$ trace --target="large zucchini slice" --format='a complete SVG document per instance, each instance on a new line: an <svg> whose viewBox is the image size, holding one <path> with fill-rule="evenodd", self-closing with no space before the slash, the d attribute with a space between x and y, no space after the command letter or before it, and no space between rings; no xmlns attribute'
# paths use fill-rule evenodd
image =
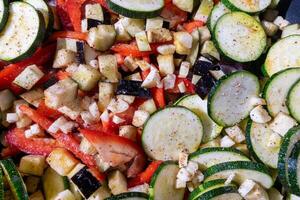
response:
<svg viewBox="0 0 300 200"><path fill-rule="evenodd" d="M264 10L271 4L271 0L261 0L257 1L241 0L222 0L223 3L229 8L234 11L241 11L249 13L256 13Z"/></svg>
<svg viewBox="0 0 300 200"><path fill-rule="evenodd" d="M147 200L149 198L148 194L143 193L139 192L125 192L127 193L123 193L104 199L107 200Z"/></svg>
<svg viewBox="0 0 300 200"><path fill-rule="evenodd" d="M36 48L40 45L43 40L45 32L45 26L44 22L43 17L34 7L29 4L24 2L17 1L10 3L9 8L9 15L8 20L5 27L1 33L0 38L0 59L7 61L18 61L30 56L35 52Z"/></svg>
<svg viewBox="0 0 300 200"><path fill-rule="evenodd" d="M297 195L300 196L300 170L299 172L300 166L300 141L294 145L294 146L290 156L287 161L288 165L288 176L289 188L292 193Z"/></svg>
<svg viewBox="0 0 300 200"><path fill-rule="evenodd" d="M7 22L9 13L9 5L8 0L1 0L0 3L0 31L2 31L2 30L5 26Z"/></svg>
<svg viewBox="0 0 300 200"><path fill-rule="evenodd" d="M300 103L299 105L300 99L300 80L298 80L292 87L289 91L287 99L287 106L290 114L299 122L300 122Z"/></svg>

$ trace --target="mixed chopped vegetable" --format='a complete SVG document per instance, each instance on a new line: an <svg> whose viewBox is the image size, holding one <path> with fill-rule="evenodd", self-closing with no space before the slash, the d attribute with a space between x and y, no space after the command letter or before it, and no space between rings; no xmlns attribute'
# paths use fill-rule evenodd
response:
<svg viewBox="0 0 300 200"><path fill-rule="evenodd" d="M280 0L171 0L58 0L54 1L34 0L14 1L0 0L0 117L1 121L0 200L83 200L144 200L210 200L240 200L293 200L300 199L300 93L300 24L292 24L279 15L276 8Z"/></svg>

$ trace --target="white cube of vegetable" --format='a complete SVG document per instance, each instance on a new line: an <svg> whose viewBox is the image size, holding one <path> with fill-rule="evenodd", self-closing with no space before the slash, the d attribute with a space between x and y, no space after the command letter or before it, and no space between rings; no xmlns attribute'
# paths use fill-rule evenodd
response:
<svg viewBox="0 0 300 200"><path fill-rule="evenodd" d="M64 49L65 49L69 50L73 52L77 52L77 42L80 40L69 38L58 38L57 41L57 50Z"/></svg>
<svg viewBox="0 0 300 200"><path fill-rule="evenodd" d="M199 20L205 23L206 23L210 14L212 9L213 9L214 5L214 1L210 0L202 0L200 5L193 19L195 20Z"/></svg>
<svg viewBox="0 0 300 200"><path fill-rule="evenodd" d="M201 78L201 76L197 75L193 75L192 78L192 84L196 85L199 81Z"/></svg>
<svg viewBox="0 0 300 200"><path fill-rule="evenodd" d="M0 109L1 111L5 111L10 108L13 104L13 102L15 99L15 98L13 94L10 90L7 89L5 90L0 91Z"/></svg>
<svg viewBox="0 0 300 200"><path fill-rule="evenodd" d="M18 115L16 114L18 113L7 113L6 116L6 121L9 123L16 123L19 119Z"/></svg>
<svg viewBox="0 0 300 200"><path fill-rule="evenodd" d="M135 73L130 75L123 78L126 80L141 81L142 81L142 78L139 72L137 72Z"/></svg>
<svg viewBox="0 0 300 200"><path fill-rule="evenodd" d="M151 99L153 98L149 99L143 102L138 108L138 110L142 110L146 111L151 114L155 112L157 109L156 105L153 99Z"/></svg>
<svg viewBox="0 0 300 200"><path fill-rule="evenodd" d="M76 62L76 52L70 51L72 50L64 49L59 49L56 54L55 57L53 64L53 68L64 68L73 63Z"/></svg>
<svg viewBox="0 0 300 200"><path fill-rule="evenodd" d="M172 41L173 38L171 33L170 30L164 28L160 28L158 29L152 29L147 31L147 36L149 44L150 43L162 43L170 41Z"/></svg>
<svg viewBox="0 0 300 200"><path fill-rule="evenodd" d="M51 133L55 133L60 130L60 127L64 124L68 122L65 117L59 117L58 119L53 122L50 126L47 131Z"/></svg>
<svg viewBox="0 0 300 200"><path fill-rule="evenodd" d="M218 60L220 60L220 55L213 42L211 41L205 41L201 49L201 55L209 55L217 59Z"/></svg>
<svg viewBox="0 0 300 200"><path fill-rule="evenodd" d="M165 90L172 89L175 87L176 77L176 75L172 74L168 74L168 75L164 77L162 81L164 86L164 88Z"/></svg>
<svg viewBox="0 0 300 200"><path fill-rule="evenodd" d="M117 97L116 95L117 99L122 99L122 100L127 102L128 104L132 104L134 102L135 98L135 96L127 95L117 95Z"/></svg>
<svg viewBox="0 0 300 200"><path fill-rule="evenodd" d="M38 88L39 89L34 89L25 93L21 94L20 97L24 99L24 100L30 104L35 105L33 106L38 107L41 101L43 100L44 96L44 91L42 89Z"/></svg>
<svg viewBox="0 0 300 200"><path fill-rule="evenodd" d="M94 27L89 30L88 35L87 43L92 47L100 51L105 51L107 50L114 44L116 36L116 31L113 25L99 25L96 27Z"/></svg>
<svg viewBox="0 0 300 200"><path fill-rule="evenodd" d="M44 134L44 130L37 124L33 124L35 125L31 125L30 128L31 133L35 135L36 136L43 136Z"/></svg>
<svg viewBox="0 0 300 200"><path fill-rule="evenodd" d="M136 33L140 32L144 30L145 30L145 21L142 19L136 19L124 17L124 18L121 19L121 22L124 27L126 30L130 35L130 36L134 37Z"/></svg>
<svg viewBox="0 0 300 200"><path fill-rule="evenodd" d="M139 51L151 51L151 48L147 38L146 32L144 31L142 31L136 34L135 35L136 40Z"/></svg>
<svg viewBox="0 0 300 200"><path fill-rule="evenodd" d="M280 30L281 30L285 29L283 28L289 25L290 23L290 22L286 20L281 16L277 16L273 23L278 26Z"/></svg>
<svg viewBox="0 0 300 200"><path fill-rule="evenodd" d="M78 109L72 109L71 107L67 106L63 106L59 108L58 107L58 111L67 116L71 119L74 120L76 120L79 115L80 115L80 111L82 110Z"/></svg>
<svg viewBox="0 0 300 200"><path fill-rule="evenodd" d="M218 80L224 76L226 74L221 70L209 70L209 73L217 80Z"/></svg>
<svg viewBox="0 0 300 200"><path fill-rule="evenodd" d="M157 60L159 68L160 73L162 76L166 76L168 74L173 74L175 70L174 60L173 55L159 55L157 58Z"/></svg>
<svg viewBox="0 0 300 200"><path fill-rule="evenodd" d="M236 176L236 174L235 173L231 173L227 178L224 184L227 185L231 184L234 179Z"/></svg>
<svg viewBox="0 0 300 200"><path fill-rule="evenodd" d="M182 168L187 166L188 162L188 153L184 152L180 152L179 154L179 158L178 162L179 168Z"/></svg>
<svg viewBox="0 0 300 200"><path fill-rule="evenodd" d="M178 84L178 88L180 93L185 93L186 91L186 87L184 82L183 81Z"/></svg>
<svg viewBox="0 0 300 200"><path fill-rule="evenodd" d="M97 154L93 157L95 158L96 164L98 168L101 172L105 172L106 171L111 167L109 162L107 162L103 161L100 155L98 154Z"/></svg>
<svg viewBox="0 0 300 200"><path fill-rule="evenodd" d="M289 129L297 125L297 122L291 117L286 114L285 114L281 112L277 114L277 115L271 123L270 126L271 130L272 130L277 133L283 136L287 133Z"/></svg>
<svg viewBox="0 0 300 200"><path fill-rule="evenodd" d="M187 32L182 31L180 32L175 32L174 35L174 44L176 48L176 52L179 54L186 55L190 54L192 46L193 41L193 37Z"/></svg>
<svg viewBox="0 0 300 200"><path fill-rule="evenodd" d="M133 125L137 127L142 127L149 117L151 115L147 112L142 110L139 110L135 111L132 122Z"/></svg>
<svg viewBox="0 0 300 200"><path fill-rule="evenodd" d="M125 120L121 118L116 115L114 115L112 121L116 124L120 124L126 121L127 120Z"/></svg>
<svg viewBox="0 0 300 200"><path fill-rule="evenodd" d="M251 110L250 115L251 120L257 123L266 123L270 121L271 121L272 118L271 117L268 113L263 107L264 106L258 105L260 106L257 106L253 109Z"/></svg>
<svg viewBox="0 0 300 200"><path fill-rule="evenodd" d="M126 138L130 139L134 141L136 141L137 129L137 128L131 125L123 125L125 126L120 126L119 131L119 135Z"/></svg>
<svg viewBox="0 0 300 200"><path fill-rule="evenodd" d="M178 77L181 78L186 78L188 76L189 70L191 66L191 63L186 61L185 61L181 63Z"/></svg>
<svg viewBox="0 0 300 200"><path fill-rule="evenodd" d="M263 187L258 184L255 184L255 185L251 191L243 198L246 200L268 200L270 199L268 195L268 194ZM272 198L271 200L273 200Z"/></svg>
<svg viewBox="0 0 300 200"><path fill-rule="evenodd" d="M104 111L112 99L114 95L114 85L111 83L101 82L100 81L98 85L99 87L99 92L98 103L99 109L100 111Z"/></svg>
<svg viewBox="0 0 300 200"><path fill-rule="evenodd" d="M89 111L94 118L99 120L100 118L100 112L98 106L99 105L95 102L91 103L88 109L89 109Z"/></svg>
<svg viewBox="0 0 300 200"><path fill-rule="evenodd" d="M136 60L136 63L142 71L143 71L147 70L151 68L151 63L150 65L147 61L143 60Z"/></svg>
<svg viewBox="0 0 300 200"><path fill-rule="evenodd" d="M176 49L175 45L171 44L166 44L164 45L158 46L157 49L158 53L162 54L163 55L170 55L174 54Z"/></svg>
<svg viewBox="0 0 300 200"><path fill-rule="evenodd" d="M72 130L78 125L76 123L69 121L66 123L64 123L61 127L60 125L60 129L63 133L67 134L71 132L72 132Z"/></svg>
<svg viewBox="0 0 300 200"><path fill-rule="evenodd" d="M221 139L220 144L220 146L223 147L232 147L235 143L230 137L226 136L225 136Z"/></svg>
<svg viewBox="0 0 300 200"><path fill-rule="evenodd" d="M199 170L197 170L192 180L193 183L198 185L199 184L203 182L204 180L204 174Z"/></svg>
<svg viewBox="0 0 300 200"><path fill-rule="evenodd" d="M263 28L264 28L265 31L268 36L270 36L270 37L275 35L276 34L278 30L278 26L271 22L263 20L261 23Z"/></svg>
<svg viewBox="0 0 300 200"><path fill-rule="evenodd" d="M114 113L121 113L125 111L129 108L129 104L125 101L121 99L112 99L107 107L107 109Z"/></svg>
<svg viewBox="0 0 300 200"><path fill-rule="evenodd" d="M246 179L240 186L238 190L238 192L242 195L240 196L245 197L254 187L256 183L252 180Z"/></svg>
<svg viewBox="0 0 300 200"><path fill-rule="evenodd" d="M187 182L180 179L176 179L176 186L175 186L177 189L186 188Z"/></svg>
<svg viewBox="0 0 300 200"><path fill-rule="evenodd" d="M132 39L130 35L127 31L123 25L121 21L122 19L120 20L116 23L114 25L116 32L116 41L122 42L126 42L131 40Z"/></svg>
<svg viewBox="0 0 300 200"><path fill-rule="evenodd" d="M45 158L44 156L34 155L28 155L22 157L20 162L19 171L23 173L32 175L41 176L43 175L43 172L46 165Z"/></svg>
<svg viewBox="0 0 300 200"><path fill-rule="evenodd" d="M124 60L124 64L127 69L132 72L136 70L139 66L136 62L136 60L131 56L126 56Z"/></svg>
<svg viewBox="0 0 300 200"><path fill-rule="evenodd" d="M25 89L30 90L44 75L44 73L35 65L31 65L27 67L15 78L16 79L12 82L19 86Z"/></svg>
<svg viewBox="0 0 300 200"><path fill-rule="evenodd" d="M197 163L193 161L189 161L186 167L185 168L189 173L191 176L194 176L198 169L198 163Z"/></svg>
<svg viewBox="0 0 300 200"><path fill-rule="evenodd" d="M78 84L73 81L74 80L68 79L63 79L65 80L61 80L44 91L45 97L45 104L49 107L56 109L76 99L77 95Z"/></svg>
<svg viewBox="0 0 300 200"><path fill-rule="evenodd" d="M127 192L127 181L125 177L120 171L117 170L109 174L108 179L108 185L111 190L112 194L116 195L122 193Z"/></svg>
<svg viewBox="0 0 300 200"><path fill-rule="evenodd" d="M185 169L187 168L181 168L178 172L176 178L177 176L177 180L178 179L185 182L190 181L191 181L192 177L192 175Z"/></svg>
<svg viewBox="0 0 300 200"><path fill-rule="evenodd" d="M202 45L205 41L207 41L211 39L211 34L207 26L201 26L203 27L199 27L198 29L200 37L199 41L201 42Z"/></svg>
<svg viewBox="0 0 300 200"><path fill-rule="evenodd" d="M67 189L68 190L65 190L61 192L60 191L54 199L55 200L75 200L75 196L74 195L71 191Z"/></svg>
<svg viewBox="0 0 300 200"><path fill-rule="evenodd" d="M257 97L251 97L250 100L250 104L253 106L266 105L266 103L265 99Z"/></svg>
<svg viewBox="0 0 300 200"><path fill-rule="evenodd" d="M228 128L225 129L225 131L229 137L233 139L236 143L240 143L244 141L245 141L245 136L243 131L239 126L235 125L235 126Z"/></svg>
<svg viewBox="0 0 300 200"><path fill-rule="evenodd" d="M280 147L282 140L282 138L278 133L274 132L269 136L269 138L267 142L267 146L273 148L275 148Z"/></svg>
<svg viewBox="0 0 300 200"><path fill-rule="evenodd" d="M51 168L55 170L56 172L62 176L67 176L79 162L75 158L70 152L63 148L58 148L54 150L53 150L46 159Z"/></svg>
<svg viewBox="0 0 300 200"><path fill-rule="evenodd" d="M118 72L118 68L117 59L115 55L101 55L98 57L98 61L101 74L106 77L108 81L114 83L119 81L120 77L120 73Z"/></svg>
<svg viewBox="0 0 300 200"><path fill-rule="evenodd" d="M80 143L80 151L81 151L87 154L91 155L95 155L97 152L97 151L93 145L85 138L83 136L83 138Z"/></svg>
<svg viewBox="0 0 300 200"><path fill-rule="evenodd" d="M154 17L156 18L150 18L146 19L146 31L153 29L158 29L163 27L163 18L159 17Z"/></svg>
<svg viewBox="0 0 300 200"><path fill-rule="evenodd" d="M146 78L143 82L141 86L147 88L149 88L156 87L159 83L160 85L161 79L159 72L155 67L151 67L151 71L150 72Z"/></svg>
<svg viewBox="0 0 300 200"><path fill-rule="evenodd" d="M87 125L92 124L96 122L97 120L93 117L89 111L84 111L80 113L80 115L86 126Z"/></svg>
<svg viewBox="0 0 300 200"><path fill-rule="evenodd" d="M127 191L134 192L140 192L148 194L149 192L149 185L147 183L143 183L145 184L135 186L127 189L129 190Z"/></svg>
<svg viewBox="0 0 300 200"><path fill-rule="evenodd" d="M76 82L77 82L80 89L84 91L89 91L96 87L97 84L101 77L99 70L91 67L89 65L81 64L80 64L76 71L71 74L72 79Z"/></svg>
<svg viewBox="0 0 300 200"><path fill-rule="evenodd" d="M85 18L92 19L100 21L103 21L104 19L103 11L101 5L96 3L97 4L86 4L85 7Z"/></svg>

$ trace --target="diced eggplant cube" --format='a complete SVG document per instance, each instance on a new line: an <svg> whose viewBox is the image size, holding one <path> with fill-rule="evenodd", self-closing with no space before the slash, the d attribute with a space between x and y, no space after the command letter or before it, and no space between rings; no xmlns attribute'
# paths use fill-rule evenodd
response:
<svg viewBox="0 0 300 200"><path fill-rule="evenodd" d="M76 59L77 63L83 64L87 63L85 61L84 48L85 50L85 43L80 41L77 41L76 44L77 51L76 54Z"/></svg>
<svg viewBox="0 0 300 200"><path fill-rule="evenodd" d="M34 89L25 93L21 94L20 97L30 104L35 105L33 106L38 107L39 103L43 100L44 96L44 91L42 89L38 88L39 89Z"/></svg>
<svg viewBox="0 0 300 200"><path fill-rule="evenodd" d="M157 61L159 66L159 71L162 76L166 76L168 74L173 74L175 70L174 60L173 55L160 55L157 57Z"/></svg>
<svg viewBox="0 0 300 200"><path fill-rule="evenodd" d="M202 0L200 5L193 19L195 20L199 20L205 23L206 23L209 16L214 6L214 1L212 0Z"/></svg>
<svg viewBox="0 0 300 200"><path fill-rule="evenodd" d="M131 37L134 37L136 33L140 32L145 30L145 21L142 19L125 18L127 17L121 19L121 22L126 31L130 34Z"/></svg>
<svg viewBox="0 0 300 200"><path fill-rule="evenodd" d="M220 55L213 42L211 41L205 41L201 49L201 55L205 56L207 55L211 56L216 59L219 60L220 60Z"/></svg>
<svg viewBox="0 0 300 200"><path fill-rule="evenodd" d="M193 41L193 37L187 32L182 31L180 32L175 32L174 35L174 44L176 48L176 52L179 54L184 55L188 55L192 52L191 51Z"/></svg>
<svg viewBox="0 0 300 200"><path fill-rule="evenodd" d="M13 94L10 90L7 89L5 90L0 91L0 109L1 111L5 111L11 107L12 107L13 103L13 102L15 99L14 95Z"/></svg>
<svg viewBox="0 0 300 200"><path fill-rule="evenodd" d="M135 36L137 44L139 51L151 51L151 48L147 38L146 32L144 31L140 31L142 32L137 33Z"/></svg>
<svg viewBox="0 0 300 200"><path fill-rule="evenodd" d="M102 22L94 19L90 19L86 18L88 19L83 19L81 22L81 28L82 30L80 31L84 32L88 32L91 28L96 27L101 24L103 24Z"/></svg>
<svg viewBox="0 0 300 200"><path fill-rule="evenodd" d="M39 176L42 176L43 174L44 169L46 164L44 156L34 155L29 155L22 157L19 168L20 172L27 174Z"/></svg>
<svg viewBox="0 0 300 200"><path fill-rule="evenodd" d="M38 188L40 181L40 177L32 176L28 176L26 179L25 184L28 192L30 193L34 193Z"/></svg>
<svg viewBox="0 0 300 200"><path fill-rule="evenodd" d="M127 182L125 176L118 170L111 173L108 178L108 185L112 192L112 194L116 195L122 193L127 192Z"/></svg>
<svg viewBox="0 0 300 200"><path fill-rule="evenodd" d="M97 3L98 4L86 4L85 7L85 18L90 19L98 20L99 21L103 21L104 19L103 9L102 9L101 5Z"/></svg>
<svg viewBox="0 0 300 200"><path fill-rule="evenodd" d="M73 63L76 62L76 52L70 51L72 50L65 49L61 49L59 50L58 50L55 56L55 58L53 64L53 68L64 68ZM77 51L77 46L76 49Z"/></svg>
<svg viewBox="0 0 300 200"><path fill-rule="evenodd" d="M162 27L166 29L170 29L170 22L165 20L163 22L163 26Z"/></svg>
<svg viewBox="0 0 300 200"><path fill-rule="evenodd" d="M45 102L48 107L55 108L61 107L63 105L76 99L77 93L78 84L73 81L74 80L69 79L65 79L58 82L54 85L50 87L46 90L44 91L45 97Z"/></svg>
<svg viewBox="0 0 300 200"><path fill-rule="evenodd" d="M207 26L201 26L203 27L199 27L198 29L200 37L200 39L199 39L201 43L205 43L203 42L207 41L211 39L211 34Z"/></svg>
<svg viewBox="0 0 300 200"><path fill-rule="evenodd" d="M94 177L87 167L83 167L75 174L70 178L71 180L77 187L83 196L88 199L93 193L101 187L101 185L99 181Z"/></svg>
<svg viewBox="0 0 300 200"><path fill-rule="evenodd" d="M151 99L153 98L149 99L142 103L138 108L138 110L142 110L147 112L151 114L155 112L157 109L156 105L153 99Z"/></svg>
<svg viewBox="0 0 300 200"><path fill-rule="evenodd" d="M147 31L147 36L149 43L161 43L171 41L173 38L171 33L170 30L164 28L160 28L158 29L152 29Z"/></svg>
<svg viewBox="0 0 300 200"><path fill-rule="evenodd" d="M76 72L74 72L71 76L73 80L77 82L80 89L84 91L89 91L93 89L97 84L100 79L101 76L99 71L98 70L91 67L90 66L81 64L78 68Z"/></svg>
<svg viewBox="0 0 300 200"><path fill-rule="evenodd" d="M98 103L99 109L100 111L104 111L109 104L112 99L114 95L114 90L115 92L114 85L111 83L101 82L100 81L98 85L99 89L99 99Z"/></svg>
<svg viewBox="0 0 300 200"><path fill-rule="evenodd" d="M44 75L44 73L35 65L31 65L27 67L15 78L16 79L12 82L19 86L25 89L30 90Z"/></svg>
<svg viewBox="0 0 300 200"><path fill-rule="evenodd" d="M97 25L99 26L90 29L88 34L88 38L87 41L89 45L97 50L101 51L105 51L107 50L114 44L116 36L116 31L113 25Z"/></svg>
<svg viewBox="0 0 300 200"><path fill-rule="evenodd" d="M156 18L150 18L146 20L146 31L153 29L155 29L162 28L163 26L164 21L163 18L159 17L154 17Z"/></svg>
<svg viewBox="0 0 300 200"><path fill-rule="evenodd" d="M144 98L151 98L151 94L149 90L145 88L141 87L142 83L141 81L123 80L121 80L118 85L116 94L119 95L127 95L139 97Z"/></svg>
<svg viewBox="0 0 300 200"><path fill-rule="evenodd" d="M114 83L118 82L120 77L120 73L118 71L118 67L117 60L115 55L102 55L98 56L98 61L101 74L105 77L106 77L109 82L113 82Z"/></svg>
<svg viewBox="0 0 300 200"><path fill-rule="evenodd" d="M122 19L120 20L116 23L114 24L114 28L115 26L117 36L116 37L116 41L122 42L126 42L131 40L132 39L130 35L125 28L122 23Z"/></svg>

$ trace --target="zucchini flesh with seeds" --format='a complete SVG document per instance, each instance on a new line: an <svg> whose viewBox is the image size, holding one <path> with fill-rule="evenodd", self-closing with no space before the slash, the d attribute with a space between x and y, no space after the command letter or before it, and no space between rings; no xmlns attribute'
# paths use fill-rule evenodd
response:
<svg viewBox="0 0 300 200"><path fill-rule="evenodd" d="M28 57L32 55L43 40L45 32L45 26L43 18L41 14L37 11L30 4L23 2L18 1L10 3L9 8L9 14L8 21L5 27L2 31L0 37L0 59L7 61L18 61Z"/></svg>
<svg viewBox="0 0 300 200"><path fill-rule="evenodd" d="M22 178L15 165L11 159L6 159L8 160L1 160L0 163L1 166L5 176L10 186L10 188L16 200L27 200L29 199L25 184L24 183Z"/></svg>
<svg viewBox="0 0 300 200"><path fill-rule="evenodd" d="M211 118L219 125L224 127L228 127L233 126L249 116L250 111L254 108L251 102L251 98L259 96L260 87L258 78L253 74L249 72L245 71L237 71L221 78L218 81L212 90L210 91L208 99L208 113Z"/></svg>
<svg viewBox="0 0 300 200"><path fill-rule="evenodd" d="M176 179L177 174L179 170L177 163L170 161L166 161L160 165L153 175L150 183L149 194L149 200L156 200L169 199L172 195L172 200L182 200L184 196L185 191L184 187L183 189L176 189L175 185Z"/></svg>
<svg viewBox="0 0 300 200"><path fill-rule="evenodd" d="M297 81L300 77L300 68L291 68L284 70L277 73L272 76L265 85L264 89L263 90L263 98L266 100L267 104L267 108L271 116L275 117L279 112L283 112L284 113L289 114L288 108L287 108L286 104L286 100L288 96L288 93L293 84L297 82Z"/></svg>
<svg viewBox="0 0 300 200"><path fill-rule="evenodd" d="M231 161L250 161L250 160L245 154L238 150L234 148L213 147L211 147L207 148L201 149L189 155L189 160L193 161L198 163L199 167L200 170L203 171L212 166L218 164Z"/></svg>
<svg viewBox="0 0 300 200"><path fill-rule="evenodd" d="M264 10L271 4L271 0L261 0L257 1L241 0L222 0L222 1L227 7L233 11L242 11L248 13L256 13Z"/></svg>
<svg viewBox="0 0 300 200"><path fill-rule="evenodd" d="M283 138L281 146L279 153L278 162L278 176L283 186L286 187L288 186L288 162L287 162L295 145L299 140L300 142L300 126L298 126L293 128L292 128L287 132Z"/></svg>
<svg viewBox="0 0 300 200"><path fill-rule="evenodd" d="M235 61L240 62L249 62L257 60L262 54L265 50L267 43L267 37L265 32L263 28L257 20L251 16L245 13L241 12L232 12L224 15L218 20L215 26L213 34L213 39L215 43L217 48L227 57Z"/></svg>
<svg viewBox="0 0 300 200"><path fill-rule="evenodd" d="M261 162L272 168L277 168L278 155L279 153L280 147L276 148L272 148L267 146L267 142L269 137L273 133L268 124L262 124L253 122L249 120L246 130L246 141L248 149L253 158L259 162Z"/></svg>
<svg viewBox="0 0 300 200"><path fill-rule="evenodd" d="M142 19L158 17L164 5L164 1L162 0L140 0L134 1L114 0L108 0L108 5L112 10L121 15L131 18L137 18Z"/></svg>
<svg viewBox="0 0 300 200"><path fill-rule="evenodd" d="M233 181L239 184L243 183L246 179L250 179L260 184L264 187L267 188L271 188L274 183L273 179L268 169L265 165L262 164L249 161L234 161L230 162L227 162L215 165L209 168L205 171L204 170L205 181L209 180L220 179L226 178L233 173L237 174L236 175Z"/></svg>
<svg viewBox="0 0 300 200"><path fill-rule="evenodd" d="M287 106L290 114L299 122L300 122L300 108L299 104L300 100L300 81L298 80L292 87L289 91L287 101Z"/></svg>
<svg viewBox="0 0 300 200"><path fill-rule="evenodd" d="M225 200L229 199L234 200L241 200L243 199L238 192L236 186L225 186L217 188L216 188L203 193L199 196L192 200L209 200L207 199L216 200Z"/></svg>
<svg viewBox="0 0 300 200"><path fill-rule="evenodd" d="M276 73L285 69L289 68L300 67L300 63L298 59L295 59L300 57L300 35L292 35L279 40L271 47L268 53L264 64L262 69L266 75L271 76Z"/></svg>
<svg viewBox="0 0 300 200"><path fill-rule="evenodd" d="M216 24L220 17L221 17L225 14L229 13L231 11L221 2L220 2L216 5L215 5L209 17L208 22L208 26L211 32L212 31L213 31Z"/></svg>

